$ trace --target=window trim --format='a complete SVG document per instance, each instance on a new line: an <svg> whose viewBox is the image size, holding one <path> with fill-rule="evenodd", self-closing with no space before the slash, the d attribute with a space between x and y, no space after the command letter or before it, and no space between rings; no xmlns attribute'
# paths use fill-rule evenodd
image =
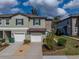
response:
<svg viewBox="0 0 79 59"><path fill-rule="evenodd" d="M41 23L40 19L33 19L33 25L41 25ZM35 23L35 21L38 21L38 24Z"/></svg>
<svg viewBox="0 0 79 59"><path fill-rule="evenodd" d="M9 18L7 23L7 19L6 22L7 27L10 23L9 20L10 22Z"/></svg>
<svg viewBox="0 0 79 59"><path fill-rule="evenodd" d="M2 20L0 18L0 25L2 25Z"/></svg>
<svg viewBox="0 0 79 59"><path fill-rule="evenodd" d="M17 26L21 26L25 24L24 23L23 19L17 19L16 20L16 24ZM18 20L22 21L20 22L18 22Z"/></svg>
<svg viewBox="0 0 79 59"><path fill-rule="evenodd" d="M4 20L0 19L0 24L1 22L0 26L3 26L3 21Z"/></svg>

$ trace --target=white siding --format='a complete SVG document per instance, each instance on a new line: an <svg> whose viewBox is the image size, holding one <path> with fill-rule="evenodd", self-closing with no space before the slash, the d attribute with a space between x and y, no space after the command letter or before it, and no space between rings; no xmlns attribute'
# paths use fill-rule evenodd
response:
<svg viewBox="0 0 79 59"><path fill-rule="evenodd" d="M72 18L72 35L77 35L77 31L76 22L77 18Z"/></svg>

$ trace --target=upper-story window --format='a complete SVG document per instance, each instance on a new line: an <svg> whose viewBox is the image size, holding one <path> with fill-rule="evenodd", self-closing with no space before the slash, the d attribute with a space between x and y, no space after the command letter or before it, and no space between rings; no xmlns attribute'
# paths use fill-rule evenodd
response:
<svg viewBox="0 0 79 59"><path fill-rule="evenodd" d="M6 20L6 25L9 25L9 20Z"/></svg>
<svg viewBox="0 0 79 59"><path fill-rule="evenodd" d="M2 20L0 18L0 26L2 24Z"/></svg>
<svg viewBox="0 0 79 59"><path fill-rule="evenodd" d="M24 24L23 19L16 19L16 25L23 25Z"/></svg>
<svg viewBox="0 0 79 59"><path fill-rule="evenodd" d="M75 26L75 32L79 31L78 30L77 26L76 28Z"/></svg>
<svg viewBox="0 0 79 59"><path fill-rule="evenodd" d="M33 19L33 25L40 25L40 19Z"/></svg>

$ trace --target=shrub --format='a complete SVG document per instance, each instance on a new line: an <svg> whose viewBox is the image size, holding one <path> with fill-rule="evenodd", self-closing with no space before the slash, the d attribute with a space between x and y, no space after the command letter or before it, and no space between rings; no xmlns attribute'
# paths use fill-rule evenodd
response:
<svg viewBox="0 0 79 59"><path fill-rule="evenodd" d="M30 40L25 39L23 44L29 44L30 42Z"/></svg>
<svg viewBox="0 0 79 59"><path fill-rule="evenodd" d="M51 50L53 48L52 44L52 40L47 37L47 38L44 39L44 45L48 46L47 47L46 49Z"/></svg>
<svg viewBox="0 0 79 59"><path fill-rule="evenodd" d="M53 46L55 42L53 39L54 39L54 35L51 33L50 32L44 40L43 38L43 44L44 42L45 46L48 50L52 50L53 48Z"/></svg>
<svg viewBox="0 0 79 59"><path fill-rule="evenodd" d="M66 42L66 39L62 38L59 38L57 43L59 47L60 46L64 46Z"/></svg>

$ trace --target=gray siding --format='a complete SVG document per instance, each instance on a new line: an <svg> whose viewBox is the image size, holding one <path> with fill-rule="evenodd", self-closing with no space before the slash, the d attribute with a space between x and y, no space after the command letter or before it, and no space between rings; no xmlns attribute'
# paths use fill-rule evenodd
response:
<svg viewBox="0 0 79 59"><path fill-rule="evenodd" d="M45 19L40 19L40 25L33 25L33 19L30 19L29 24L29 28L45 28Z"/></svg>
<svg viewBox="0 0 79 59"><path fill-rule="evenodd" d="M56 29L58 29L61 30L61 32L63 32L64 34L66 34L66 35L71 35L71 28L70 28L71 27L70 21L71 19L66 19L62 21L56 25ZM65 29L64 27L68 27ZM67 29L67 30L66 29Z"/></svg>
<svg viewBox="0 0 79 59"><path fill-rule="evenodd" d="M15 15L17 16L14 16L8 20L11 20L9 22L10 24L6 26L6 20L8 19L4 18L6 19L2 19L2 25L0 25L0 27L6 27L4 28L8 27L11 28L9 27L13 28L11 27L16 28L20 27L31 28L45 28L45 19L40 19L40 23L42 24L37 26L33 25L33 19L30 19L30 22L29 19L27 16L19 15ZM16 24L16 19L23 19L24 25L18 26Z"/></svg>
<svg viewBox="0 0 79 59"><path fill-rule="evenodd" d="M18 16L14 16L10 19L8 20L10 20L9 23L11 23L7 26L5 24L5 27L13 27L13 28L18 27L16 28L21 27L28 27L28 18L24 16L20 15L16 15ZM23 19L24 25L18 26L16 24L16 19Z"/></svg>

